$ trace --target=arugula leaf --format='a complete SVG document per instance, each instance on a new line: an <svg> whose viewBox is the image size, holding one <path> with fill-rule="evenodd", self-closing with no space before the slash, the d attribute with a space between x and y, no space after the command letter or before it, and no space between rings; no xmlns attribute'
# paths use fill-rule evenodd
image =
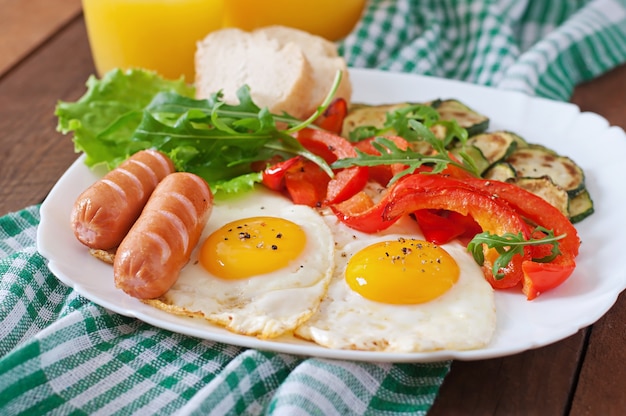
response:
<svg viewBox="0 0 626 416"><path fill-rule="evenodd" d="M371 144L380 154L376 155L367 154L356 148L357 157L339 159L330 166L335 169L344 168L352 166L374 166L386 164L394 164L398 163L407 165L406 169L398 173L389 181L390 186L401 177L411 173L421 166L427 164L432 166L433 170L429 174L440 173L450 164L469 170L473 167L458 162L449 157L447 152L437 153L426 155L409 149L400 149L391 139L380 136L374 138Z"/></svg>
<svg viewBox="0 0 626 416"><path fill-rule="evenodd" d="M371 143L380 155L370 155L358 150L356 157L339 159L330 166L335 169L344 168L356 165L361 166L370 166L394 164L399 163L407 165L407 169L400 172L391 179L390 185L401 177L411 173L424 164L431 165L433 169L432 173L440 173L450 164L454 165L471 173L475 176L480 176L478 169L472 158L463 152L459 153L462 159L460 162L448 154L447 146L455 140L465 143L468 137L467 131L454 120L440 120L438 112L431 106L419 104L414 104L395 109L387 113L383 127L363 126L357 128L351 134L351 141L360 140L369 137L375 137ZM391 134L399 136L410 142L426 142L432 151L425 154L410 148L405 150L398 148L394 141L381 137L386 134ZM445 131L444 139L439 139L430 128L441 125Z"/></svg>
<svg viewBox="0 0 626 416"><path fill-rule="evenodd" d="M482 266L484 263L484 256L483 245L496 249L499 255L493 265L492 270L494 277L498 280L505 276L499 272L501 268L505 268L516 254L523 255L525 246L552 244L552 249L551 254L542 258L533 258L532 260L536 262L550 262L557 256L561 254L558 241L565 238L566 234L555 236L553 230L549 230L543 227L537 226L534 231L540 231L546 234L545 237L525 239L521 232L517 234L507 233L501 236L492 234L488 232L479 233L473 238L467 246L467 250L472 254L476 262Z"/></svg>

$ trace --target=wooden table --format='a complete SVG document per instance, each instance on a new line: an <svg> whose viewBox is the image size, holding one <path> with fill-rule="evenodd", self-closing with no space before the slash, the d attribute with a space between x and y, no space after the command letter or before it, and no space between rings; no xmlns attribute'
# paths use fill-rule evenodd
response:
<svg viewBox="0 0 626 416"><path fill-rule="evenodd" d="M77 157L69 139L55 131L56 121L53 110L57 100L73 101L85 93L84 81L94 72L79 0L0 0L0 215L41 202L61 175ZM555 344L508 357L474 362L454 362L430 415L470 414L475 415L597 415L622 414L626 410L626 296L622 294L611 310L595 324ZM584 110L593 111L605 116L612 124L626 128L626 65L600 78L578 88L572 99Z"/></svg>

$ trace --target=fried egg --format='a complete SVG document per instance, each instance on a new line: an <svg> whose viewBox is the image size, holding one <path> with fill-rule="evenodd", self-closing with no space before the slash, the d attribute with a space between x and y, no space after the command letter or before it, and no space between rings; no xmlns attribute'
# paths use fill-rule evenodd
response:
<svg viewBox="0 0 626 416"><path fill-rule="evenodd" d="M466 350L484 347L491 341L496 325L494 291L484 278L482 271L465 248L459 242L438 246L422 240L414 221L401 221L383 233L374 236L351 231L328 215L326 219L338 241L335 257L336 268L327 293L318 310L311 318L296 329L295 335L329 348L393 352L422 352L446 349L453 350Z"/></svg>
<svg viewBox="0 0 626 416"><path fill-rule="evenodd" d="M391 227L374 235L355 231L342 224L329 210L318 210L294 204L287 198L260 187L253 192L232 199L217 201L201 241L177 282L161 299L149 303L170 312L201 317L232 332L267 339L290 333L328 348L392 352L424 352L444 349L461 350L481 348L489 343L495 331L496 321L494 293L479 267L461 243L453 243L437 246L423 240L417 223L406 216Z"/></svg>
<svg viewBox="0 0 626 416"><path fill-rule="evenodd" d="M291 331L310 317L318 307L328 287L334 265L334 244L332 234L322 217L312 208L294 204L285 197L260 188L243 196L226 200L217 201L199 244L193 254L190 263L183 269L177 282L162 298L151 304L174 313L199 316L236 333L264 338L272 338Z"/></svg>

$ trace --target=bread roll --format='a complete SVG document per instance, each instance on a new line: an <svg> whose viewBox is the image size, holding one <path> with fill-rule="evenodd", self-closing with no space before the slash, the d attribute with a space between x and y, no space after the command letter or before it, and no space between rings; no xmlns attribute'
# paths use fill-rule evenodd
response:
<svg viewBox="0 0 626 416"><path fill-rule="evenodd" d="M341 97L349 101L351 94L351 86L345 62L338 54L335 46L332 42L300 30L279 26L271 26L247 32L234 28L228 28L213 32L198 43L195 59L196 71L195 84L197 98L207 98L212 94L221 90L227 103L237 104L236 92L242 85L249 85L253 101L260 107L268 107L274 114L285 112L297 118L304 119L312 115L329 92L337 70L343 70L343 79L335 97Z"/></svg>

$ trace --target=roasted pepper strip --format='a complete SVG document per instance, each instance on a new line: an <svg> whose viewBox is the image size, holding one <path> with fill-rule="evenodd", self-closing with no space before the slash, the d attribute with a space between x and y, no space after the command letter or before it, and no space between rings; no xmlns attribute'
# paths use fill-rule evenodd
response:
<svg viewBox="0 0 626 416"><path fill-rule="evenodd" d="M538 196L525 191L512 184L496 181L484 181L467 178L466 182L477 188L490 193L499 199L504 200L512 206L524 217L533 223L544 227L553 231L555 235L566 235L559 243L561 254L549 263L537 263L529 260L523 264L524 277L522 290L529 300L536 298L539 294L560 285L572 274L575 268L575 259L579 252L580 240L577 231L571 222L557 209Z"/></svg>
<svg viewBox="0 0 626 416"><path fill-rule="evenodd" d="M539 263L531 261L526 261L522 263L522 268L524 275L522 291L526 295L528 300L533 300L542 293L558 286L568 279L573 272L576 266L573 262L568 264L564 263L557 264L549 263Z"/></svg>
<svg viewBox="0 0 626 416"><path fill-rule="evenodd" d="M453 211L427 209L415 211L413 215L424 235L425 239L436 244L444 244L449 242L454 239L459 239L466 243L477 234L481 232L481 228L470 216L466 216Z"/></svg>
<svg viewBox="0 0 626 416"><path fill-rule="evenodd" d="M337 98L330 104L324 112L315 122L316 125L330 132L337 134L341 134L343 127L344 120L348 113L348 105L345 99L341 98Z"/></svg>
<svg viewBox="0 0 626 416"><path fill-rule="evenodd" d="M388 194L378 204L374 204L371 198L364 192L359 192L342 203L331 205L331 209L338 219L349 227L356 230L367 233L375 233L383 230L391 226L396 221L383 221L383 212L390 199Z"/></svg>
<svg viewBox="0 0 626 416"><path fill-rule="evenodd" d="M322 205L326 195L327 189L330 179L328 175L313 162L309 160L304 160L288 169L285 174L285 188L290 198L295 204L306 205L312 207L318 207Z"/></svg>
<svg viewBox="0 0 626 416"><path fill-rule="evenodd" d="M563 253L556 258L560 262L571 263L578 254L580 244L580 240L576 229L570 221L557 209L540 197L528 192L513 184L499 181L492 181L468 178L462 181L495 197L505 201L513 207L524 217L536 224L553 231L555 235L567 235L560 242L559 247Z"/></svg>
<svg viewBox="0 0 626 416"><path fill-rule="evenodd" d="M303 146L312 152L325 159L329 164L340 158L356 157L356 152L351 143L344 138L335 134L322 130L307 128L296 133L296 137ZM354 166L345 169L341 169L335 172L335 177L328 182L325 204L334 204L342 202L351 197L363 189L367 182L368 176L368 167Z"/></svg>
<svg viewBox="0 0 626 416"><path fill-rule="evenodd" d="M299 155L291 158L274 164L264 169L262 173L262 183L270 189L277 191L282 191L285 187L285 176L288 170L302 162L302 159Z"/></svg>

